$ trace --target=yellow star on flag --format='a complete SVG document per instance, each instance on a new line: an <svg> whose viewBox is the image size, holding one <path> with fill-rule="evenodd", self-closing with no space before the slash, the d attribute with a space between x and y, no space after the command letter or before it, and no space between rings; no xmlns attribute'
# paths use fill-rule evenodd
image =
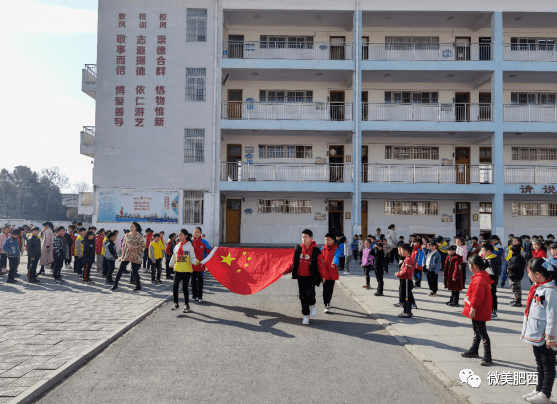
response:
<svg viewBox="0 0 557 404"><path fill-rule="evenodd" d="M247 267L250 265L246 263L244 266Z"/></svg>
<svg viewBox="0 0 557 404"><path fill-rule="evenodd" d="M248 261L252 259L252 257L248 257L247 259Z"/></svg>
<svg viewBox="0 0 557 404"><path fill-rule="evenodd" d="M247 255L247 252L245 251L244 250L243 255Z"/></svg>
<svg viewBox="0 0 557 404"><path fill-rule="evenodd" d="M237 273L240 273L241 271L241 269L239 269L238 268Z"/></svg>
<svg viewBox="0 0 557 404"><path fill-rule="evenodd" d="M236 259L232 257L231 256L229 252L228 256L224 257L225 256L221 256L222 260L221 262L227 263L230 267L232 262L232 261Z"/></svg>

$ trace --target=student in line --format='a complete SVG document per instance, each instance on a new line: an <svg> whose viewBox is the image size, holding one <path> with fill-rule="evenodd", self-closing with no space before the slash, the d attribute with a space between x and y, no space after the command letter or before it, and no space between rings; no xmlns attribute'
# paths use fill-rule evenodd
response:
<svg viewBox="0 0 557 404"><path fill-rule="evenodd" d="M37 227L32 227L31 230L31 235L27 241L27 252L29 264L29 276L28 274L29 283L41 283L37 278L37 268L41 254L41 244L38 235L41 230Z"/></svg>
<svg viewBox="0 0 557 404"><path fill-rule="evenodd" d="M201 237L202 231L200 227L196 227L193 232L193 239L190 240L195 252L195 256L191 259L200 261L207 257L211 250L209 243ZM199 302L203 302L203 274L206 268L202 265L193 264L192 283L192 296L195 301Z"/></svg>
<svg viewBox="0 0 557 404"><path fill-rule="evenodd" d="M428 296L437 296L438 286L438 272L443 269L443 264L441 260L441 255L438 249L438 245L436 241L431 240L428 245L429 247L428 251L429 251L424 260L425 264L424 269L427 273L427 277L428 285L430 289L430 293L428 293Z"/></svg>
<svg viewBox="0 0 557 404"><path fill-rule="evenodd" d="M178 294L180 282L183 282L184 303L185 303L183 313L190 313L188 285L192 272L193 274L192 260L194 265L199 265L199 260L195 256L194 247L188 239L188 233L186 229L181 229L178 234L179 243L176 245L171 259L170 266L174 268L174 274L173 293L174 305L171 310L179 310L179 299Z"/></svg>
<svg viewBox="0 0 557 404"><path fill-rule="evenodd" d="M20 230L16 229L11 230L10 236L3 244L2 248L7 257L9 264L9 270L7 279L6 283L16 283L15 278L17 274L17 269L20 255L20 251L18 238L20 234Z"/></svg>
<svg viewBox="0 0 557 404"><path fill-rule="evenodd" d="M115 240L117 240L117 236L116 232L109 232L106 236L107 240L104 244L104 248L105 252L104 257L104 261L107 266L106 284L113 285L114 283L112 276L115 269L115 263L117 256L116 245Z"/></svg>
<svg viewBox="0 0 557 404"><path fill-rule="evenodd" d="M174 279L172 275L172 267L171 269L169 265L173 254L174 249L176 245L176 233L172 233L169 235L169 239L166 245L165 254L166 252L166 261L165 259L166 267L166 279Z"/></svg>
<svg viewBox="0 0 557 404"><path fill-rule="evenodd" d="M162 262L164 251L164 244L162 243L160 233L155 233L152 238L148 253L149 257L151 261L151 283L154 285L158 285L162 284L160 279L162 271Z"/></svg>
<svg viewBox="0 0 557 404"><path fill-rule="evenodd" d="M335 246L332 234L328 233L325 237L325 245L321 250L321 259L324 264L319 267L323 284L323 299L325 308L324 310L325 314L330 312L330 302L332 298L335 282L335 281L339 279L338 266L340 259L342 244L346 243L346 239L343 235L341 238L341 245Z"/></svg>
<svg viewBox="0 0 557 404"><path fill-rule="evenodd" d="M373 267L378 285L377 290L374 294L376 296L383 296L384 285L383 274L385 263L388 259L388 257L383 250L383 244L377 241L371 250L371 254L374 258L373 259Z"/></svg>
<svg viewBox="0 0 557 404"><path fill-rule="evenodd" d="M136 287L132 291L140 291L141 287L139 273L144 254L145 245L145 241L141 233L141 226L136 222L132 222L130 225L130 232L125 235L122 250L122 254L120 266L114 284L110 290L116 290L118 287L118 283L128 264L131 263L132 273Z"/></svg>
<svg viewBox="0 0 557 404"><path fill-rule="evenodd" d="M413 316L412 311L412 307L415 306L415 300L412 292L413 286L412 278L413 280L414 262L411 256L412 252L412 247L407 244L402 244L399 248L399 253L403 259L400 270L394 274L400 279L399 288L399 303L393 305L396 307L403 307L403 312L399 314L399 317L411 318Z"/></svg>
<svg viewBox="0 0 557 404"><path fill-rule="evenodd" d="M510 282L511 291L513 292L515 298L511 301L510 305L514 307L522 307L521 300L522 292L521 287L521 283L527 263L525 259L522 255L522 247L518 243L510 246L510 251L511 255L508 259L506 270L507 275Z"/></svg>
<svg viewBox="0 0 557 404"><path fill-rule="evenodd" d="M96 251L95 246L95 233L92 229L86 232L86 237L83 243L83 283L88 283L92 282L90 278L91 269L93 264L95 260Z"/></svg>

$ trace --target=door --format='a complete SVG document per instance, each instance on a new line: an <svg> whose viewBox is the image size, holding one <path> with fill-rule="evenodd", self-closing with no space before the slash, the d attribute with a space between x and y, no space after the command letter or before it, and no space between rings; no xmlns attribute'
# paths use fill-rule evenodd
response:
<svg viewBox="0 0 557 404"><path fill-rule="evenodd" d="M492 160L492 147L479 147L480 179L480 183L484 184L485 183L492 183L492 166L491 168Z"/></svg>
<svg viewBox="0 0 557 404"><path fill-rule="evenodd" d="M368 119L368 91L362 91L361 97L362 107L362 121L367 121Z"/></svg>
<svg viewBox="0 0 557 404"><path fill-rule="evenodd" d="M240 235L241 213L241 199L228 199L226 205L226 243L240 243Z"/></svg>
<svg viewBox="0 0 557 404"><path fill-rule="evenodd" d="M362 182L368 182L369 177L368 172L368 147L367 145L363 145L361 150L362 176Z"/></svg>
<svg viewBox="0 0 557 404"><path fill-rule="evenodd" d="M227 119L242 119L242 104L243 90L239 89L228 89Z"/></svg>
<svg viewBox="0 0 557 404"><path fill-rule="evenodd" d="M491 93L489 92L480 92L479 95L479 120L482 121L491 121Z"/></svg>
<svg viewBox="0 0 557 404"><path fill-rule="evenodd" d="M455 93L455 118L457 122L468 122L470 119L470 93L468 92L466 93Z"/></svg>
<svg viewBox="0 0 557 404"><path fill-rule="evenodd" d="M470 147L455 147L455 158L456 180L457 184L470 184Z"/></svg>
<svg viewBox="0 0 557 404"><path fill-rule="evenodd" d="M344 145L329 145L329 158L330 182L343 182L344 166Z"/></svg>
<svg viewBox="0 0 557 404"><path fill-rule="evenodd" d="M470 202L456 202L456 235L462 237L470 234Z"/></svg>
<svg viewBox="0 0 557 404"><path fill-rule="evenodd" d="M244 35L228 35L228 58L238 58L243 59L244 43Z"/></svg>
<svg viewBox="0 0 557 404"><path fill-rule="evenodd" d="M361 233L363 237L367 238L368 232L368 202L362 200L361 205Z"/></svg>
<svg viewBox="0 0 557 404"><path fill-rule="evenodd" d="M345 98L345 91L330 91L330 120L336 121L340 121L344 120L345 106L344 102Z"/></svg>
<svg viewBox="0 0 557 404"><path fill-rule="evenodd" d="M492 225L492 202L480 202L479 215L480 229L480 233L488 233L491 237Z"/></svg>
<svg viewBox="0 0 557 404"><path fill-rule="evenodd" d="M369 36L362 36L362 60L368 60L369 58Z"/></svg>
<svg viewBox="0 0 557 404"><path fill-rule="evenodd" d="M342 37L336 36L330 36L330 60L345 60L345 38L343 35Z"/></svg>
<svg viewBox="0 0 557 404"><path fill-rule="evenodd" d="M336 236L337 235L343 234L343 214L344 216L343 201L341 200L339 201L329 201L328 212L329 210L329 232Z"/></svg>
<svg viewBox="0 0 557 404"><path fill-rule="evenodd" d="M479 40L479 60L491 60L491 37L480 37Z"/></svg>
<svg viewBox="0 0 557 404"><path fill-rule="evenodd" d="M240 178L240 164L237 162L241 162L242 157L241 153L242 145L232 144L227 144L227 175L228 181L238 181Z"/></svg>
<svg viewBox="0 0 557 404"><path fill-rule="evenodd" d="M470 60L470 46L471 38L469 37L456 37L455 39L456 55L456 59L459 60Z"/></svg>

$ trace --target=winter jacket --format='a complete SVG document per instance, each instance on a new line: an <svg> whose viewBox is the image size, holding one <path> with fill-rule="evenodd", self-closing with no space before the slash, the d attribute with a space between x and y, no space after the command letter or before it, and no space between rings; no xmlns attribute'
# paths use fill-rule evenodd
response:
<svg viewBox="0 0 557 404"><path fill-rule="evenodd" d="M530 305L528 318L524 317L521 339L525 342L535 346L540 346L544 345L546 339L555 340L557 333L557 287L554 279L546 284L539 285L536 290Z"/></svg>
<svg viewBox="0 0 557 404"><path fill-rule="evenodd" d="M160 240L156 242L153 240L150 245L148 255L152 262L156 263L157 260L163 258L164 250L164 245L162 241Z"/></svg>
<svg viewBox="0 0 557 404"><path fill-rule="evenodd" d="M18 257L20 256L20 252L19 243L18 239L14 237L9 237L4 243L2 247L3 251L9 256L7 257Z"/></svg>
<svg viewBox="0 0 557 404"><path fill-rule="evenodd" d="M494 245L493 243L494 250L494 254L498 256L498 257L502 259L504 256L504 250L501 244L499 243L495 243Z"/></svg>
<svg viewBox="0 0 557 404"><path fill-rule="evenodd" d="M511 259L513 255L511 254L513 254L511 249L509 245L507 256L506 254L506 261L510 261L510 259ZM524 252L524 250L521 246L521 250L520 251L522 255Z"/></svg>
<svg viewBox="0 0 557 404"><path fill-rule="evenodd" d="M27 244L27 254L29 259L34 258L37 260L40 258L41 254L41 246L40 239L36 236L32 236L28 239Z"/></svg>
<svg viewBox="0 0 557 404"><path fill-rule="evenodd" d="M461 268L462 262L462 258L459 254L455 254L447 256L444 267L444 284L446 288L452 291L459 291L463 289L462 269Z"/></svg>
<svg viewBox="0 0 557 404"><path fill-rule="evenodd" d="M10 236L9 233L2 232L0 235L0 254L4 254L6 252L3 250L3 246L6 241Z"/></svg>
<svg viewBox="0 0 557 404"><path fill-rule="evenodd" d="M443 269L443 265L441 256L440 252L436 249L435 251L431 250L430 251L424 259L424 265L426 265L429 258L429 262L427 268L429 272L437 273Z"/></svg>
<svg viewBox="0 0 557 404"><path fill-rule="evenodd" d="M446 241L444 240L442 240L438 245L438 249L440 252L441 253L446 254L448 251L448 245Z"/></svg>
<svg viewBox="0 0 557 404"><path fill-rule="evenodd" d="M100 235L97 235L94 240L95 240L95 252L97 255L101 255L102 254L103 242L104 236Z"/></svg>
<svg viewBox="0 0 557 404"><path fill-rule="evenodd" d="M373 248L364 248L362 255L361 265L365 267L366 266L368 266L373 265L374 257L374 255L372 253Z"/></svg>
<svg viewBox="0 0 557 404"><path fill-rule="evenodd" d="M68 258L72 255L73 255L73 247L74 241L72 235L69 233L65 233L64 238L65 238L69 253Z"/></svg>
<svg viewBox="0 0 557 404"><path fill-rule="evenodd" d="M530 241L523 241L523 249L525 254L525 258L527 259L531 259L531 255L533 247L532 246L532 242Z"/></svg>
<svg viewBox="0 0 557 404"><path fill-rule="evenodd" d="M84 249L83 243L84 239L84 237L80 235L77 236L74 248L74 255L78 258L79 258L83 257Z"/></svg>
<svg viewBox="0 0 557 404"><path fill-rule="evenodd" d="M398 243L395 231L391 230L388 230L387 237L387 242L390 248L396 248Z"/></svg>
<svg viewBox="0 0 557 404"><path fill-rule="evenodd" d="M181 243L181 242L176 245L170 263L170 267L174 267L174 272L186 273L187 272L192 273L193 271L192 263L195 264L199 264L198 258L195 258L195 253L194 248L191 242ZM180 254L180 249L182 250Z"/></svg>
<svg viewBox="0 0 557 404"><path fill-rule="evenodd" d="M41 252L40 265L47 265L53 262L54 260L52 246L53 241L55 236L54 233L50 227L47 227L46 231L43 230L41 240L42 245L41 246Z"/></svg>
<svg viewBox="0 0 557 404"><path fill-rule="evenodd" d="M493 280L497 283L500 275L501 273L502 262L500 257L499 257L494 254L492 254L484 258L484 266L490 275L492 280Z"/></svg>
<svg viewBox="0 0 557 404"><path fill-rule="evenodd" d="M286 273L292 273L292 279L297 279L301 276L310 276L313 280L315 285L319 286L322 280L319 265L324 265L324 260L319 259L321 252L317 247L315 241L312 241L306 248L305 244L299 245L295 248L293 259L293 263L291 267Z"/></svg>
<svg viewBox="0 0 557 404"><path fill-rule="evenodd" d="M481 250L481 247L479 243L475 243L470 247L468 257L472 257L471 256L480 254Z"/></svg>
<svg viewBox="0 0 557 404"><path fill-rule="evenodd" d="M54 239L52 244L53 256L55 260L58 259L64 259L66 255L65 254L65 242L64 237L60 236L57 235Z"/></svg>
<svg viewBox="0 0 557 404"><path fill-rule="evenodd" d="M352 253L350 245L348 243L344 243L344 254L343 254L348 260L352 255Z"/></svg>
<svg viewBox="0 0 557 404"><path fill-rule="evenodd" d="M132 232L125 234L122 249L122 254L121 261L125 262L129 262L138 264L142 264L145 246L145 242L144 237L140 233L136 232L135 235Z"/></svg>
<svg viewBox="0 0 557 404"><path fill-rule="evenodd" d="M329 280L338 280L339 276L337 268L338 267L341 250L340 247L336 247L335 245L329 246L325 245L325 246L321 248L320 258L317 258L322 260L322 265L317 265L320 272L322 279Z"/></svg>
<svg viewBox="0 0 557 404"><path fill-rule="evenodd" d="M469 317L471 307L477 310L473 320L480 321L487 321L491 320L491 316L493 299L491 293L491 286L494 282L486 271L481 271L472 275L466 296L464 300L464 309L462 313L464 316Z"/></svg>
<svg viewBox="0 0 557 404"><path fill-rule="evenodd" d="M166 245L165 254L166 252L167 257L171 257L173 253L174 249L176 245L176 241L175 240L171 240L169 239Z"/></svg>
<svg viewBox="0 0 557 404"><path fill-rule="evenodd" d="M207 257L211 250L211 248L208 242L200 237L199 239L193 238L191 242L195 252L195 257L200 261ZM193 270L197 272L204 271L204 266L200 264L198 265L193 265Z"/></svg>
<svg viewBox="0 0 557 404"><path fill-rule="evenodd" d="M461 245L463 246L457 246L456 254L461 256L462 258L463 263L466 263L467 258L468 254L468 249L466 245Z"/></svg>
<svg viewBox="0 0 557 404"><path fill-rule="evenodd" d="M373 260L373 266L374 270L382 270L384 269L385 255L385 251L383 250L376 249L372 248L370 252L370 254L374 257Z"/></svg>
<svg viewBox="0 0 557 404"><path fill-rule="evenodd" d="M524 271L526 267L526 261L523 256L519 254L520 255L513 255L508 261L507 268L507 272L508 278L512 281L521 281L524 275Z"/></svg>
<svg viewBox="0 0 557 404"><path fill-rule="evenodd" d="M413 258L414 262L414 269L417 270L422 270L423 262L423 252L420 247L420 246L417 245L413 247L413 251L411 257Z"/></svg>
<svg viewBox="0 0 557 404"><path fill-rule="evenodd" d="M105 252L104 257L108 260L116 260L117 255L116 246L114 242L110 240L107 240L104 244L104 248Z"/></svg>
<svg viewBox="0 0 557 404"><path fill-rule="evenodd" d="M403 262L399 272L397 273L397 277L400 279L405 279L412 280L413 278L414 268L414 264L413 266L414 260L410 257L406 257Z"/></svg>
<svg viewBox="0 0 557 404"><path fill-rule="evenodd" d="M358 239L354 239L351 243L351 247L353 251L358 251Z"/></svg>
<svg viewBox="0 0 557 404"><path fill-rule="evenodd" d="M83 262L86 263L90 263L92 264L95 260L96 251L95 247L95 239L91 240L87 238L83 240Z"/></svg>
<svg viewBox="0 0 557 404"><path fill-rule="evenodd" d="M345 243L340 243L337 248L337 251L339 251L340 257L345 257L344 253L345 249Z"/></svg>
<svg viewBox="0 0 557 404"><path fill-rule="evenodd" d="M537 249L532 250L531 255L532 253L532 258L545 258L547 257L546 253L543 249L539 248L539 249L535 250Z"/></svg>

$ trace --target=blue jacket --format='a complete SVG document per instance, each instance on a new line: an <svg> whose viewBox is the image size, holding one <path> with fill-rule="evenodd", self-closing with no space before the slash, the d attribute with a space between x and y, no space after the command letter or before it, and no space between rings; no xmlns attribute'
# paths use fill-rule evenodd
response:
<svg viewBox="0 0 557 404"><path fill-rule="evenodd" d="M424 266L427 261L428 257L432 254L431 258L429 263L428 270L429 271L436 273L442 270L442 261L440 252L437 250L433 251L429 249L429 253L424 257Z"/></svg>
<svg viewBox="0 0 557 404"><path fill-rule="evenodd" d="M337 254L340 254L339 257L344 257L344 253L345 243L340 243L337 249L337 252L335 254L335 259L337 256Z"/></svg>
<svg viewBox="0 0 557 404"><path fill-rule="evenodd" d="M208 255L207 251L211 251L211 247L207 240L206 240L202 238L201 240L202 242L205 246L207 250L203 252L203 258L206 258Z"/></svg>
<svg viewBox="0 0 557 404"><path fill-rule="evenodd" d="M351 246L352 250L356 250L356 251L358 250L359 240L357 239L352 241Z"/></svg>
<svg viewBox="0 0 557 404"><path fill-rule="evenodd" d="M3 248L4 252L10 257L18 257L20 256L20 252L19 245L17 238L9 237L4 244L2 248Z"/></svg>

